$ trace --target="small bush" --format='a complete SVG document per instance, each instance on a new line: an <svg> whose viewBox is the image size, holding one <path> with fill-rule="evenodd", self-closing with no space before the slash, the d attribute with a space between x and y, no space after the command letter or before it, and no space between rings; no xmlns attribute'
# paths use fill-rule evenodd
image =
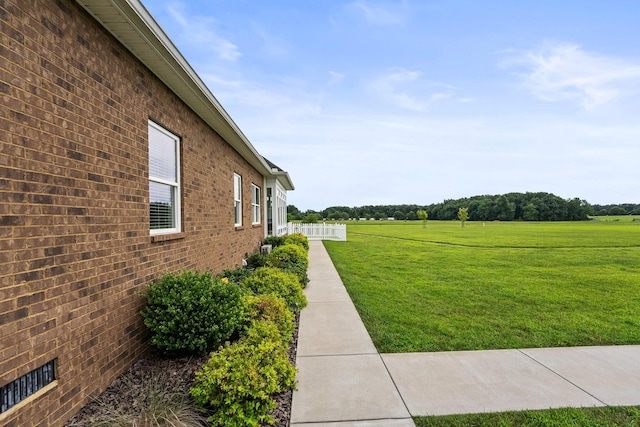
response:
<svg viewBox="0 0 640 427"><path fill-rule="evenodd" d="M266 237L265 238L263 244L266 245L272 245L272 249L274 249L279 246L281 246L285 244L285 237L283 236L275 236L271 235Z"/></svg>
<svg viewBox="0 0 640 427"><path fill-rule="evenodd" d="M277 327L284 345L288 346L292 339L295 327L294 316L292 312L287 307L284 299L278 296L271 294L264 294L255 296L249 295L243 297L243 301L245 305L245 310L247 318L245 324L246 331L251 330L257 322L269 321L274 323Z"/></svg>
<svg viewBox="0 0 640 427"><path fill-rule="evenodd" d="M252 269L254 269L259 268L264 266L266 261L266 255L264 255L258 252L255 252L247 257L246 260L247 264L247 268Z"/></svg>
<svg viewBox="0 0 640 427"><path fill-rule="evenodd" d="M278 268L284 271L293 273L297 276L302 286L305 287L309 280L307 275L308 263L308 257L307 253L302 247L295 244L287 244L274 249L267 257L265 266Z"/></svg>
<svg viewBox="0 0 640 427"><path fill-rule="evenodd" d="M243 268L239 268L235 269L229 269L223 270L219 275L218 273L217 278L221 279L224 281L238 285L245 279L250 276L253 272L250 270Z"/></svg>
<svg viewBox="0 0 640 427"><path fill-rule="evenodd" d="M253 323L252 327L247 330L247 334L240 340L245 344L250 345L258 345L267 340L275 341L281 343L280 336L280 332L277 325L273 321L265 320L261 320ZM282 350L286 351L289 347L282 346Z"/></svg>
<svg viewBox="0 0 640 427"><path fill-rule="evenodd" d="M255 327L250 330L248 336L213 353L208 361L196 374L195 383L191 390L191 394L200 406L211 409L209 420L215 426L241 427L275 423L269 412L277 406L272 394L282 392L295 386L295 369L288 360L286 350L279 338L279 333L274 323L264 322L256 322Z"/></svg>
<svg viewBox="0 0 640 427"><path fill-rule="evenodd" d="M148 303L141 313L145 324L152 333L151 344L161 352L168 355L191 354L204 354L217 348L234 334L244 316L240 290L238 286L226 283L219 279L214 279L210 273L184 271L178 274L165 274L156 282L151 284L144 295Z"/></svg>
<svg viewBox="0 0 640 427"><path fill-rule="evenodd" d="M294 312L300 310L308 304L298 279L294 274L286 272L276 268L264 267L257 270L249 277L243 281L242 286L244 288L254 295L265 294L273 294L284 299L288 307Z"/></svg>
<svg viewBox="0 0 640 427"><path fill-rule="evenodd" d="M296 233L298 234L292 234L285 237L284 243L287 244L293 244L298 245L302 247L308 252L309 250L309 242L308 237L300 233Z"/></svg>

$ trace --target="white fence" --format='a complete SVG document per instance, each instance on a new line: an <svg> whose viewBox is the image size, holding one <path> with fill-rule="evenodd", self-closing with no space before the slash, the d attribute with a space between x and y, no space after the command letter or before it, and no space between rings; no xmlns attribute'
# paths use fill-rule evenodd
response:
<svg viewBox="0 0 640 427"><path fill-rule="evenodd" d="M300 233L306 236L310 240L325 240L346 241L347 239L346 224L331 224L321 223L311 224L293 223L289 222L287 225L288 229L288 234Z"/></svg>

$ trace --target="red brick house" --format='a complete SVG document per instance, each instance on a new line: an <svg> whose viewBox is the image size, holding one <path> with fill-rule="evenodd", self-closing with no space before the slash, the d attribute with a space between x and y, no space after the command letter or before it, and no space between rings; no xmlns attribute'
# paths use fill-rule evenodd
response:
<svg viewBox="0 0 640 427"><path fill-rule="evenodd" d="M146 352L148 335L140 319L141 290L161 273L185 268L216 271L241 265L244 254L256 251L267 233L280 235L286 227L286 190L294 190L289 175L258 153L138 0L0 0L0 335L0 426L60 426Z"/></svg>

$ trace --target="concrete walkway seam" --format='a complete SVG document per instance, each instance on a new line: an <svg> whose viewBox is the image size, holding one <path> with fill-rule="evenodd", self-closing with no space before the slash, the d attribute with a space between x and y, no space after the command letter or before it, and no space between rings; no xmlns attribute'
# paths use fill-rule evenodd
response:
<svg viewBox="0 0 640 427"><path fill-rule="evenodd" d="M521 349L517 349L517 351L526 356L543 367L568 383L572 385L586 394L590 396L599 402L604 406L610 406L606 402L602 401L602 400L574 382L559 373L527 353Z"/></svg>
<svg viewBox="0 0 640 427"><path fill-rule="evenodd" d="M389 370L389 369L386 363L379 352L378 351L378 355L382 362L399 396L408 413L411 415L411 412L403 395L400 391L397 384L395 379Z"/></svg>

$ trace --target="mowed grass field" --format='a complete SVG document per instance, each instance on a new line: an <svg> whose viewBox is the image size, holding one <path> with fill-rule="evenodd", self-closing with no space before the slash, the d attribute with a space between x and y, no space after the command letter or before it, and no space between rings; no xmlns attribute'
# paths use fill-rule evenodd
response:
<svg viewBox="0 0 640 427"><path fill-rule="evenodd" d="M497 426L504 427L540 427L544 426L565 427L576 427L637 426L640 421L640 407L599 407L595 408L564 408L547 410L461 415L434 417L418 417L414 419L416 427L493 427Z"/></svg>
<svg viewBox="0 0 640 427"><path fill-rule="evenodd" d="M348 224L348 242L325 242L326 247L379 352L407 352L626 344L640 344L640 222L529 223L525 222L469 222L462 229L459 222L429 221L424 229L421 222L363 222Z"/></svg>

